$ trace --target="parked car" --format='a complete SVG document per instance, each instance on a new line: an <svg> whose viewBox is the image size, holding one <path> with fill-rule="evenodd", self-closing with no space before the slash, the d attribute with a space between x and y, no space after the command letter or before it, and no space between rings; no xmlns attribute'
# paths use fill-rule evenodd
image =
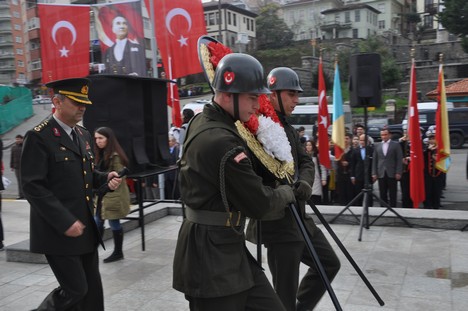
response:
<svg viewBox="0 0 468 311"><path fill-rule="evenodd" d="M373 141L381 141L380 130L381 132L382 128L388 125L388 119L386 118L371 118L368 120L367 127L367 134L375 140Z"/></svg>
<svg viewBox="0 0 468 311"><path fill-rule="evenodd" d="M450 142L452 148L457 149L462 148L464 144L468 139L468 107L461 107L459 108L450 108L446 111L448 111ZM420 125L424 130L424 132L427 131L430 126L436 124L436 109L431 109L429 110L419 110L419 117ZM399 139L403 134L403 129L402 125L407 123L406 117L401 124L397 124L388 126L388 127L393 139Z"/></svg>
<svg viewBox="0 0 468 311"><path fill-rule="evenodd" d="M44 95L37 95L32 99L33 104L51 104L52 102L50 96Z"/></svg>

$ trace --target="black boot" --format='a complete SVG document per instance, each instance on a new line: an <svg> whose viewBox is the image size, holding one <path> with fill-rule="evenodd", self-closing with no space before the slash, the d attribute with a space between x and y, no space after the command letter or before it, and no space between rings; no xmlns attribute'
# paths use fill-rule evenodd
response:
<svg viewBox="0 0 468 311"><path fill-rule="evenodd" d="M107 258L103 260L104 263L108 263L120 260L124 258L122 250L123 238L123 231L121 228L120 230L112 231L113 232L114 246L114 250L112 254Z"/></svg>

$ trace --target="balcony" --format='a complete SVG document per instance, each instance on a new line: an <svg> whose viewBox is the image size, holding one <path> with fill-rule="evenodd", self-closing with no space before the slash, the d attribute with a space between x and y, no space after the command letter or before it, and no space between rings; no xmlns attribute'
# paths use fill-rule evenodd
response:
<svg viewBox="0 0 468 311"><path fill-rule="evenodd" d="M29 39L31 40L35 39L39 39L40 37L40 32L39 28L36 28L32 29L28 31Z"/></svg>
<svg viewBox="0 0 468 311"><path fill-rule="evenodd" d="M2 53L4 54L0 54L0 58L1 60L10 59L14 59L15 57L14 53Z"/></svg>
<svg viewBox="0 0 468 311"><path fill-rule="evenodd" d="M430 4L426 4L425 7L425 13L429 14L430 15L436 15L438 12L438 7L437 3L434 3Z"/></svg>
<svg viewBox="0 0 468 311"><path fill-rule="evenodd" d="M16 69L14 65L15 64L7 64L3 65L0 65L0 72L9 72L16 71Z"/></svg>
<svg viewBox="0 0 468 311"><path fill-rule="evenodd" d="M334 29L340 30L343 29L351 29L352 27L352 23L350 22L329 21L328 21L325 21L320 27L320 29L324 31L328 31Z"/></svg>

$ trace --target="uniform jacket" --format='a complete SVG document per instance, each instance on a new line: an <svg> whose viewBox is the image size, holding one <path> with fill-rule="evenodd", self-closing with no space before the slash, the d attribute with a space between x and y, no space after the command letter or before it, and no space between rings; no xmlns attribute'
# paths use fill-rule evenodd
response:
<svg viewBox="0 0 468 311"><path fill-rule="evenodd" d="M23 146L21 178L25 196L31 205L30 218L30 248L32 252L55 255L79 255L94 251L98 242L101 242L93 216L93 204L92 199L93 179L100 184L105 182L107 175L101 174L99 182L93 175L97 177L98 173L93 173L93 160L91 136L87 130L78 126L77 134L81 149L76 145L55 119L52 117L27 132ZM83 234L78 237L67 237L64 233L76 220L80 220L86 227Z"/></svg>
<svg viewBox="0 0 468 311"><path fill-rule="evenodd" d="M289 208L285 208L282 217L276 220L266 220L262 221L262 243L298 241L303 241L303 238L298 228L295 220ZM308 182L312 188L315 176L315 169L314 164L310 156L305 152L305 148L300 142L297 132L285 119L281 113L277 112L281 122L282 123L291 146L291 150L295 166L295 180L302 180ZM255 170L263 179L264 184L272 186L277 182L275 177L267 169L263 167L259 160L255 159ZM250 220L247 231L247 239L253 243L257 243L256 230L256 221ZM305 214L305 201L298 201L299 208L303 218L307 220L304 224L309 225L309 232L313 232L312 228L315 226L312 219Z"/></svg>
<svg viewBox="0 0 468 311"><path fill-rule="evenodd" d="M130 198L128 186L127 186L125 177L122 177L122 182L119 186L115 191L108 192L103 198L102 203L102 211L101 215L102 219L118 219L123 218L127 216L130 210ZM118 154L114 153L111 158L109 168L102 170L108 172L113 171L120 172L124 167Z"/></svg>
<svg viewBox="0 0 468 311"><path fill-rule="evenodd" d="M390 140L389 146L386 155L384 155L382 147L382 143L376 144L373 154L372 170L372 174L378 176L379 179L385 177L385 172L389 178L395 178L395 174L402 174L402 159L403 155L399 143Z"/></svg>
<svg viewBox="0 0 468 311"><path fill-rule="evenodd" d="M211 105L206 105L202 113L196 116L188 129L181 161L179 178L182 198L186 205L192 209L222 212L226 211L221 194L221 182L225 180L225 194L231 210L239 211L247 217L260 218L271 209L283 209L287 202L280 196L277 190L263 185L262 180L253 170L246 146L242 138L238 135L232 117L215 103ZM189 296L202 298L226 296L247 290L255 284L248 260L254 260L245 247L245 238L243 234L237 234L231 227L201 225L185 219L180 229L175 253L173 271L173 287Z"/></svg>
<svg viewBox="0 0 468 311"><path fill-rule="evenodd" d="M114 52L115 45L114 45L106 50L105 55L106 72L109 74L120 74L127 75L131 73L136 73L140 76L146 77L146 64L145 51L144 47L138 44L133 43L127 40L124 51L122 60L120 62L115 59Z"/></svg>

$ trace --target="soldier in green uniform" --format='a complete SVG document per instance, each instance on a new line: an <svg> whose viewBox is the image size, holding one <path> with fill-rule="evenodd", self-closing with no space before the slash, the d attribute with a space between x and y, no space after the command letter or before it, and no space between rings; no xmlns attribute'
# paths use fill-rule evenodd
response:
<svg viewBox="0 0 468 311"><path fill-rule="evenodd" d="M308 250L291 211L287 208L285 215L274 220L262 221L262 242L267 249L267 255L269 267L272 274L274 288L288 311L303 310L312 310L319 301L326 289L315 267L313 259ZM322 232L305 212L305 201L309 199L312 193L311 187L314 180L315 169L311 158L307 155L296 130L287 122L286 117L290 116L298 102L298 93L303 91L297 74L292 69L285 67L278 67L271 71L267 79L268 86L271 91L270 100L286 133L290 144L295 166L295 181L296 195L298 207L311 241L330 280L334 278L340 267L340 262L328 241ZM277 183L275 176L265 170L258 173L263 177L265 186ZM250 221L248 230L247 239L257 244L255 221ZM299 281L299 268L301 262L310 267L303 279Z"/></svg>
<svg viewBox="0 0 468 311"><path fill-rule="evenodd" d="M99 173L93 170L92 138L88 130L76 124L82 120L87 105L92 104L87 95L90 80L83 78L75 78L51 82L46 85L54 91L53 103L56 109L54 115L26 133L21 160L21 178L25 196L31 205L30 218L30 248L32 252L44 254L60 286L49 294L36 310L104 310L103 291L99 270L97 245L102 242L93 218L92 188L108 181L109 188L114 191L121 182L116 172L106 173Z"/></svg>
<svg viewBox="0 0 468 311"><path fill-rule="evenodd" d="M262 66L256 59L248 55L233 53L222 58L216 69L213 82L215 93L212 103L205 106L203 112L195 117L189 125L180 164L180 175L181 196L186 205L186 216L180 230L175 253L173 271L173 287L177 290L183 292L190 305L190 310L198 310L202 311L285 310L282 304L262 270L246 248L244 232L245 217L260 218L270 212L276 212L285 208L288 203L295 201L294 192L290 186L269 187L262 184L262 179L256 175L252 167L250 154L244 141L237 131L235 124L237 120L244 122L259 108L258 96L269 92L264 83Z"/></svg>

